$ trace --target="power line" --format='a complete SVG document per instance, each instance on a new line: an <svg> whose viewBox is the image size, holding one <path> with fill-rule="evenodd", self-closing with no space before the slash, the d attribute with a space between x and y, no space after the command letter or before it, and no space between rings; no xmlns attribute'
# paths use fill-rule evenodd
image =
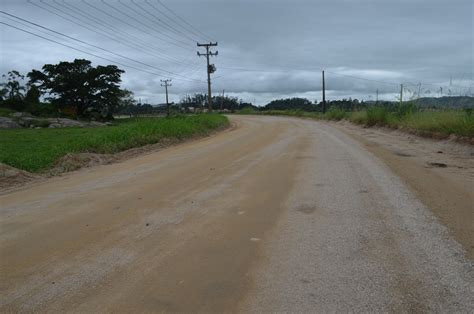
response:
<svg viewBox="0 0 474 314"><path fill-rule="evenodd" d="M160 58L166 61L174 62L154 53L146 51L153 51L148 48L149 47L139 48L136 46L143 47L143 46L126 39L124 43L122 38L121 40L115 33L117 32L111 34L107 31L94 29L81 23L85 21L78 18L67 13L62 10L40 0L41 3L61 12L82 22L77 22L69 18L55 12L49 9L31 1L32 0L28 0L28 3L38 7L54 15L73 23L73 24L78 25L94 33L99 34L107 38L120 44L139 51L148 55ZM133 44L128 44L129 41Z"/></svg>
<svg viewBox="0 0 474 314"><path fill-rule="evenodd" d="M122 19L121 19L98 7L91 4L84 0L82 0L83 3L88 6L95 10L100 12L107 16L108 16L120 22L133 28L139 29L138 28ZM148 45L153 45L153 43L147 42L133 35L129 35L139 40L144 42ZM161 54L167 56L170 60L174 60L175 59L163 53ZM149 35L151 34L147 33L145 33Z"/></svg>
<svg viewBox="0 0 474 314"><path fill-rule="evenodd" d="M69 18L55 12L47 8L32 2L31 0L28 0L28 4L29 3L42 9L52 14L60 17L68 21L80 26L97 34L104 36L109 39L120 44L136 50L140 52L156 58L162 59L164 61L171 62L179 65L183 65L183 62L158 51L153 50L150 48L140 43L137 43L132 40L129 40L125 35L121 35L121 39L117 34L116 29L108 27L112 30L112 32L102 29L98 27L95 30L87 25L82 24L82 22L88 23L77 17L67 13L62 10L40 0L41 3L50 7L60 12L80 21L79 23Z"/></svg>
<svg viewBox="0 0 474 314"><path fill-rule="evenodd" d="M133 0L130 1L144 12L151 16L154 19L151 19L152 22L158 22L165 26L164 27L177 34L181 36L194 42L198 41L189 36L181 31L170 25L169 24L147 10L145 9L138 3ZM150 18L146 18L148 19L150 20Z"/></svg>
<svg viewBox="0 0 474 314"><path fill-rule="evenodd" d="M67 9L73 8L73 11L79 11L79 15L80 15L93 22L94 23L101 25L109 30L116 32L116 27L102 19L100 19L93 15L89 12L83 10L69 3L64 0L61 1L65 4L63 6ZM121 29L121 33L124 33L133 38L141 43L145 43L145 47L147 47L151 44L148 42L144 41L138 37L122 30ZM98 7L94 7L83 0L82 2L87 5L92 6L95 10ZM59 4L54 0L53 1L53 2ZM150 33L146 33L146 34L151 35ZM105 11L100 10L103 12ZM111 16L110 14L107 15ZM121 21L123 20L118 19Z"/></svg>
<svg viewBox="0 0 474 314"><path fill-rule="evenodd" d="M168 11L176 17L194 30L199 33L203 36L208 39L213 39L211 37L203 33L198 29L191 24L183 18L177 14L163 3L159 0L156 1ZM146 0L145 0L148 4L150 3ZM212 40L211 41L212 43Z"/></svg>
<svg viewBox="0 0 474 314"><path fill-rule="evenodd" d="M243 71L256 72L283 72L285 73L292 70L301 71L306 71L310 70L315 71L321 71L318 69L297 69L293 68L283 69L255 69L241 68L237 68L221 66L220 68L224 69L235 70ZM325 71L327 73L334 74L340 76L351 77L351 78L380 83L392 85L399 85L399 83L389 82L371 79L364 78L355 76L338 73L337 72Z"/></svg>
<svg viewBox="0 0 474 314"><path fill-rule="evenodd" d="M178 47L185 49L191 48L187 46L186 47L187 43L182 42L172 37L165 33L159 32L155 29L153 28L127 13L117 8L117 6L113 6L108 3L104 0L101 0L101 2L116 11L132 20L148 29L150 29L155 32L164 36L170 39L171 40L165 40L168 42ZM133 11L136 11L132 8L131 8L120 1L117 3L119 3ZM174 44L173 41L177 41Z"/></svg>
<svg viewBox="0 0 474 314"><path fill-rule="evenodd" d="M94 23L98 24L107 29L112 31L115 35L117 32L117 30L115 26L108 23L103 20L97 18L92 16L90 13L83 10L63 0L61 1L65 4L64 5L59 3L55 0L51 0L56 4L59 5L67 9L68 10L72 10L69 8L73 8L73 12L74 11L81 16L93 22ZM185 48L184 47L164 38L156 37L158 39L181 48ZM155 36L151 34L145 31L145 33L151 36ZM145 47L149 46L149 43L146 43ZM41 3L44 0L40 0ZM134 36L132 36L136 38L138 37ZM127 33L129 36L131 35ZM69 13L64 13L67 14Z"/></svg>
<svg viewBox="0 0 474 314"><path fill-rule="evenodd" d="M109 17L113 18L113 19L118 21L123 24L127 25L133 28L141 31L140 29L124 20L119 18L100 8L87 2L86 0L82 0L82 2L96 11L98 11ZM192 65L196 65L198 63L196 62L188 62L192 59L191 58L190 56L187 60L180 60L176 58L163 53L159 53L162 55L166 56L167 60L169 60L174 63L184 66ZM154 44L149 41L148 42L144 42L148 45L152 45ZM134 36L132 37L139 38L135 36ZM146 34L150 35L149 33Z"/></svg>
<svg viewBox="0 0 474 314"><path fill-rule="evenodd" d="M0 24L2 24L18 30L32 35L43 39L57 44L77 51L90 55L94 57L108 61L119 65L137 70L143 72L163 77L163 75L158 73L149 71L142 69L129 65L119 62L113 60L93 53L74 47L57 41L43 36L29 31L12 25L7 23L3 22L0 21ZM190 81L189 79L185 78L182 79L178 78L176 79L181 80L185 80ZM191 80L193 81L197 81L198 80Z"/></svg>
<svg viewBox="0 0 474 314"><path fill-rule="evenodd" d="M399 86L400 84L401 83L390 82L377 80L364 78L356 76L343 74L335 72L325 71L328 73L329 73L340 76L348 77L356 79L368 81L373 82L382 83L380 84L394 85Z"/></svg>
<svg viewBox="0 0 474 314"><path fill-rule="evenodd" d="M145 0L145 3L151 8L170 21L178 26L183 30L187 32L189 32L193 35L198 37L202 37L202 35L201 35L195 31L193 29L182 25L187 25L185 24L179 23L178 21L174 19L164 12L155 6L147 0Z"/></svg>
<svg viewBox="0 0 474 314"><path fill-rule="evenodd" d="M35 26L46 30L62 36L75 41L92 47L106 52L114 55L128 60L148 67L153 68L162 72L176 76L186 78L183 76L154 66L123 55L101 47L93 44L88 43L57 31L51 29L38 24L8 13L0 10L0 13L13 17L17 19Z"/></svg>

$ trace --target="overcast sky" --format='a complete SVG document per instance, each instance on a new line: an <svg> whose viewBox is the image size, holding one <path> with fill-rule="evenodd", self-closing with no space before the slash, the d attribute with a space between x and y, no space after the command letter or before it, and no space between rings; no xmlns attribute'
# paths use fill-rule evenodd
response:
<svg viewBox="0 0 474 314"><path fill-rule="evenodd" d="M328 99L344 98L374 99L378 88L380 99L395 99L400 83L405 83L407 98L419 92L423 95L437 96L451 94L474 94L474 48L473 0L213 0L154 0L0 0L1 10L76 39L82 43L0 13L2 22L83 51L78 51L1 24L0 73L14 69L26 73L32 69L40 69L43 64L82 58L92 60L95 65L115 63L127 72L123 75L123 86L133 91L136 97L152 103L164 103L164 88L160 86L160 79L172 78L171 100L177 101L185 94L207 91L205 58L197 56L196 42L217 41L219 54L211 59L218 69L213 75L213 93L223 92L263 106L272 99L287 97L306 97L313 101L321 101L321 69L326 71Z"/></svg>

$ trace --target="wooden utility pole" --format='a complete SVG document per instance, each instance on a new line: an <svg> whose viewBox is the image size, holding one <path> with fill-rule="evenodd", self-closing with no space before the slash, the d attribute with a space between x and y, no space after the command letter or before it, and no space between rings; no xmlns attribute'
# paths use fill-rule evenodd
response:
<svg viewBox="0 0 474 314"><path fill-rule="evenodd" d="M171 81L171 79L167 79L165 80L160 80L165 84L161 84L161 86L165 87L166 94L166 98L167 114L168 118L170 115L170 108L168 96L168 87L172 86Z"/></svg>
<svg viewBox="0 0 474 314"><path fill-rule="evenodd" d="M326 107L325 90L325 73L323 69L322 74L322 96L323 107L322 109L324 114L326 111Z"/></svg>
<svg viewBox="0 0 474 314"><path fill-rule="evenodd" d="M400 106L402 106L403 100L403 84L400 84Z"/></svg>
<svg viewBox="0 0 474 314"><path fill-rule="evenodd" d="M216 41L215 43L210 42L210 43L203 44L197 43L198 48L199 47L205 47L206 49L206 53L203 53L197 52L198 57L199 56L206 56L207 64L208 89L208 106L209 112L212 112L212 103L211 84L211 78L210 74L215 72L216 68L214 64L210 64L209 59L210 56L215 56L219 55L217 50L214 54L211 50L210 52L210 47L219 45Z"/></svg>
<svg viewBox="0 0 474 314"><path fill-rule="evenodd" d="M222 112L223 108L224 98L225 90L222 91L222 96L221 100L220 109Z"/></svg>

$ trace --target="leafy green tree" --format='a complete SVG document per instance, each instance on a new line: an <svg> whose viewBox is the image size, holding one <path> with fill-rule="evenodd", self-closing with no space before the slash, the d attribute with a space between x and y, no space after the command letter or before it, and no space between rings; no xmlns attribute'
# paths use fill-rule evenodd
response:
<svg viewBox="0 0 474 314"><path fill-rule="evenodd" d="M24 100L26 103L33 104L39 104L40 102L41 93L37 86L33 85L30 85L25 95Z"/></svg>
<svg viewBox="0 0 474 314"><path fill-rule="evenodd" d="M83 59L76 59L72 62L61 62L57 64L47 64L42 67L42 71L32 70L28 75L31 84L35 86L42 92L48 95L47 99L60 108L73 108L77 117L90 117L92 112L99 113L104 117L111 118L114 111L119 106L119 102L123 95L123 91L120 89L121 75L124 71L113 65L92 67L91 61Z"/></svg>
<svg viewBox="0 0 474 314"><path fill-rule="evenodd" d="M0 88L0 102L5 100L7 96L8 92L9 91L5 88Z"/></svg>
<svg viewBox="0 0 474 314"><path fill-rule="evenodd" d="M119 101L117 110L115 110L121 114L125 114L130 115L134 114L136 110L137 102L134 98L134 93L126 89L125 89L123 90L122 91L122 95Z"/></svg>
<svg viewBox="0 0 474 314"><path fill-rule="evenodd" d="M289 99L284 99L274 100L269 103L265 107L266 110L297 110L312 111L316 110L316 108L308 99L304 98L287 98Z"/></svg>
<svg viewBox="0 0 474 314"><path fill-rule="evenodd" d="M22 81L24 80L24 76L15 70L11 70L6 74L2 75L4 82L0 83L0 96L1 106L9 108L15 110L22 110L25 108L25 104L23 100L24 96L24 92L26 89Z"/></svg>
<svg viewBox="0 0 474 314"><path fill-rule="evenodd" d="M6 96L7 99L23 99L23 92L25 91L25 87L21 83L22 80L24 80L25 76L20 74L17 70L13 70L5 74L1 77L7 81L0 84L3 90L2 94Z"/></svg>

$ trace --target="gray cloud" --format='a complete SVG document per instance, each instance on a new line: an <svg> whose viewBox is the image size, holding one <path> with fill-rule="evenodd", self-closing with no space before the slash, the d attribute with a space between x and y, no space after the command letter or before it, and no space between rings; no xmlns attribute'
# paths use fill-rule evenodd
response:
<svg viewBox="0 0 474 314"><path fill-rule="evenodd" d="M211 60L218 66L212 82L216 93L224 89L231 95L262 105L272 99L282 97L307 97L312 100L320 99L321 69L327 70L328 97L346 97L370 99L378 88L381 98L393 99L397 93L400 83L404 83L413 91L421 81L422 93L434 95L441 85L461 94L473 93L473 3L469 0L389 0L385 1L369 0L269 1L179 0L173 1L161 0L200 31L219 42L219 56ZM22 0L3 0L1 4L2 10L128 57L153 66L147 69L143 65L91 47L20 24L2 16L2 21L121 63L126 72L123 77L123 86L135 92L136 96L154 102L162 102L164 97L159 79L173 77L172 98L175 102L185 94L206 91L205 60L197 57L194 39L204 41L204 36L193 34L168 20L168 24L186 33L186 37L175 34L169 28L152 21L150 13L167 20L142 0L133 1L149 9L148 13L139 10L131 0L120 0L127 5L134 7L141 15L129 10L115 0L105 0L109 4L130 15L133 19L121 15L96 0L85 1L121 18L122 23L76 0L43 0L31 0L37 4L50 4L70 14L65 17L88 27L84 28ZM87 58L98 64L108 64L108 61L66 48L0 24L1 48L0 72L16 69L25 72L44 64L77 58ZM88 19L73 7L88 13ZM133 68L140 68L155 74L141 72ZM156 0L149 0L152 4L159 5ZM179 38L179 44L169 38Z"/></svg>

